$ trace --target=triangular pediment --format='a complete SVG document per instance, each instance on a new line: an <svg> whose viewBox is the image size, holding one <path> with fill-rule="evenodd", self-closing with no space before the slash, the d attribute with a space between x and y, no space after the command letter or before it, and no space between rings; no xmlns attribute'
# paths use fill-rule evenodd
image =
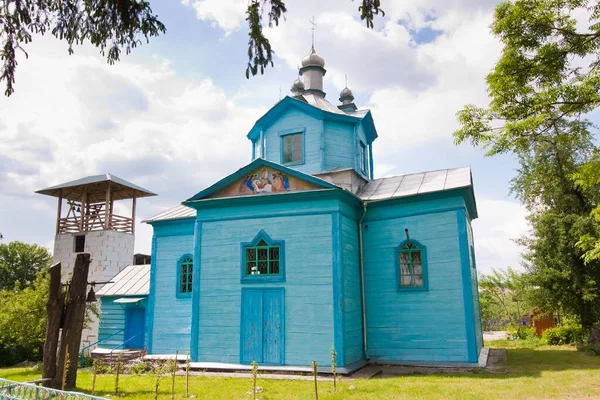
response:
<svg viewBox="0 0 600 400"><path fill-rule="evenodd" d="M257 159L249 164L192 197L186 203L200 200L211 199L286 193L324 189L339 188L323 180L263 159Z"/></svg>

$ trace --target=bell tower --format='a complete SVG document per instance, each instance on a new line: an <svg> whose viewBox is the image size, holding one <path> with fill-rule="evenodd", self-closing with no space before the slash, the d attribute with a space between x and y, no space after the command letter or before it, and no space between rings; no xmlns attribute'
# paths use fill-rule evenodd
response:
<svg viewBox="0 0 600 400"><path fill-rule="evenodd" d="M35 192L57 198L56 234L54 243L53 264L61 261L64 281L68 280L73 270L77 253L89 253L92 259L89 269L88 282L107 282L128 265L133 264L136 204L138 198L155 196L156 194L110 174L104 174L84 178L43 189ZM94 343L98 340L98 322L94 319L89 325L89 329L84 329L82 336L82 346ZM115 205L120 209L119 202L130 201L131 211L127 216L117 214Z"/></svg>

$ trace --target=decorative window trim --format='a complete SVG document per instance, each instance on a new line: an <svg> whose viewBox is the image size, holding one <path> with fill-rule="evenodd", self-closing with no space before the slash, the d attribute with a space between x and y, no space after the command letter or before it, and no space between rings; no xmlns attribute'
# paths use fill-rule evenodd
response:
<svg viewBox="0 0 600 400"><path fill-rule="evenodd" d="M421 252L421 257L423 281L423 286L419 287L415 287L401 286L401 275L400 254L406 250L402 248L409 242L406 240L401 242L399 246L395 248L395 264L394 264L396 279L396 288L398 292L425 291L429 291L428 284L428 274L427 251L426 246L424 246L416 240L410 239L410 243L416 246Z"/></svg>
<svg viewBox="0 0 600 400"><path fill-rule="evenodd" d="M361 139L359 142L359 164L360 172L361 172L365 175L366 175L368 170L367 163L368 163L367 146Z"/></svg>
<svg viewBox="0 0 600 400"><path fill-rule="evenodd" d="M192 291L186 292L181 292L181 277L182 263L188 258L192 260L192 268L194 268L194 262L193 255L188 253L183 255L179 258L177 262L176 285L176 298L187 298L191 297L193 290L193 277L192 280Z"/></svg>
<svg viewBox="0 0 600 400"><path fill-rule="evenodd" d="M254 238L251 242L242 242L240 246L241 263L240 268L240 279L241 283L254 283L277 282L285 282L285 240L274 240L262 229ZM248 275L246 272L246 248L256 246L262 239L270 246L279 246L279 274L275 275Z"/></svg>
<svg viewBox="0 0 600 400"><path fill-rule="evenodd" d="M289 129L283 130L278 133L280 138L280 164L287 166L301 165L305 164L305 153L306 149L305 142L305 128L298 128L294 129ZM284 160L284 136L294 135L295 134L300 134L302 141L302 149L300 161L286 162Z"/></svg>

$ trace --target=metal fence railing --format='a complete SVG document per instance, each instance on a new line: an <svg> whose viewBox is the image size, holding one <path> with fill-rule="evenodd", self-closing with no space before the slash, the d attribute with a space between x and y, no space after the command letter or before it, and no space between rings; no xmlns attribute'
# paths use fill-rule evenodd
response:
<svg viewBox="0 0 600 400"><path fill-rule="evenodd" d="M0 399L15 400L100 400L107 400L103 398L76 392L71 392L52 389L47 388L28 383L16 382L0 378Z"/></svg>

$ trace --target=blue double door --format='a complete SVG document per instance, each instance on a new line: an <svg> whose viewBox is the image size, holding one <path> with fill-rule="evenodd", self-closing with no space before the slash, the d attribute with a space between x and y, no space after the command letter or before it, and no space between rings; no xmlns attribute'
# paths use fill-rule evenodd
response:
<svg viewBox="0 0 600 400"><path fill-rule="evenodd" d="M283 365L285 352L284 343L284 288L243 288L241 299L241 363L249 364L255 361L260 364L275 365Z"/></svg>

